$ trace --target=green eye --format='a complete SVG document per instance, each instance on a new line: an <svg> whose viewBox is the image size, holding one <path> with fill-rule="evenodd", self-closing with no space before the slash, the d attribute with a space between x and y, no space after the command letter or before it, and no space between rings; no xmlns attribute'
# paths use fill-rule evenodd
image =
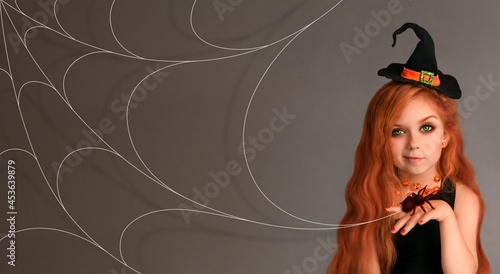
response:
<svg viewBox="0 0 500 274"><path fill-rule="evenodd" d="M428 132L432 130L432 126L428 125L424 125L422 128L423 131Z"/></svg>
<svg viewBox="0 0 500 274"><path fill-rule="evenodd" d="M399 129L396 129L392 131L392 135L400 135L404 133L403 131Z"/></svg>

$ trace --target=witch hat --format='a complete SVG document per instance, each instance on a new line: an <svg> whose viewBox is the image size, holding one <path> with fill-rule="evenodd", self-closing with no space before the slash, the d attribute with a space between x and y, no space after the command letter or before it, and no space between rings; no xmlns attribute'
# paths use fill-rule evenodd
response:
<svg viewBox="0 0 500 274"><path fill-rule="evenodd" d="M434 43L431 36L425 29L414 23L406 23L393 33L393 41L392 48L396 43L396 36L411 28L420 40L406 64L393 63L386 68L378 70L378 75L391 79L398 82L413 83L419 85L423 85L437 90L443 93L453 99L459 99L461 95L460 87L457 81L453 76L444 74L437 68L437 64L435 56L435 52Z"/></svg>

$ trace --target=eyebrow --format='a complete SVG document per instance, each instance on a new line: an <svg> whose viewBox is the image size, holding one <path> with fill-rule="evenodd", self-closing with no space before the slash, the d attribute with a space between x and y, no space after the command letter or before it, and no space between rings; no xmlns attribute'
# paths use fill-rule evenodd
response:
<svg viewBox="0 0 500 274"><path fill-rule="evenodd" d="M430 115L430 116L424 118L417 122L420 123L418 124L422 123L427 120L431 118L439 119L434 115ZM398 124L394 124L394 126L396 126L400 127L402 126Z"/></svg>

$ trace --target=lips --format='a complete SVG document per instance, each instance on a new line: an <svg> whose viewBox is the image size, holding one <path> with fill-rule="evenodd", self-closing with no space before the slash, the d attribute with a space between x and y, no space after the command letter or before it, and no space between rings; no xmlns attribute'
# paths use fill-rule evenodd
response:
<svg viewBox="0 0 500 274"><path fill-rule="evenodd" d="M410 157L404 156L404 158L408 160L411 163L416 163L420 162L423 158L415 157Z"/></svg>

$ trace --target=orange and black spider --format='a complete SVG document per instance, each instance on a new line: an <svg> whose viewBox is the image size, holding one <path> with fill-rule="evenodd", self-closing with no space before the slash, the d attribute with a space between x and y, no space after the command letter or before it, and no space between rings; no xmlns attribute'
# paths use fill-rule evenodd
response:
<svg viewBox="0 0 500 274"><path fill-rule="evenodd" d="M402 202L400 204L402 205L402 209L404 212L408 212L412 210L413 210L412 217L415 213L416 207L420 206L424 213L426 212L423 206L424 203L428 203L431 207L433 209L435 209L429 201L429 198L438 196L439 195L444 191L441 190L437 191L433 191L429 194L424 196L425 190L427 186L420 190L419 190L417 194L413 193L409 196Z"/></svg>

